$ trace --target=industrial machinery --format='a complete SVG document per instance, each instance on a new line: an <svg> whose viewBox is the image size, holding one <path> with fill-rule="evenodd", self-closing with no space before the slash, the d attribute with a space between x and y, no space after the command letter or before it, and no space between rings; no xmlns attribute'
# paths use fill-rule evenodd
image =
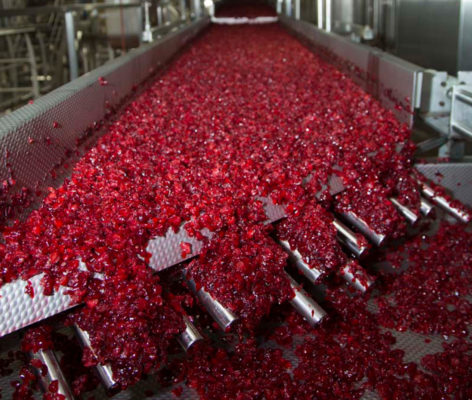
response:
<svg viewBox="0 0 472 400"><path fill-rule="evenodd" d="M73 80L0 119L2 220L5 227L12 224L14 218L25 218L46 198L54 202L61 192L56 190L70 174L70 167L84 155L80 151L92 146L103 133L101 129L150 85L173 58L206 32L210 24L241 25L278 24L325 61L347 76L413 131L413 138L417 137L417 157L427 157L425 162L417 164L411 172L420 195L418 212L405 205L404 200L390 195L386 200L391 208L402 217L412 231L433 212L462 224L469 224L472 214L464 205L472 205L470 178L472 173L468 158L468 142L472 136L472 71L456 70L457 76L450 76L451 66L438 71L406 61L404 42L398 44L394 55L373 45L382 29L378 18L389 10L387 2L361 2L350 2L351 8L341 6L345 2L288 0L272 2L271 6L278 13L250 17L213 14L215 5L194 0L189 10L186 3L161 2L127 6L141 15L133 21L144 21L143 26L127 26L132 33L124 37L114 30L120 17L115 8L102 5L108 13L108 42L111 47L126 49L126 53L78 77L78 62L69 46L69 72ZM213 235L218 236L218 229L196 228L198 234L179 227L184 221L178 220L175 227L153 237L145 246L150 258L137 256L161 276L171 272L177 264L181 270L180 278L215 324L205 316L196 318L182 310L183 331L172 334L186 351L216 331L233 331L243 317L226 306L187 271L196 266L185 262L203 251L210 260L214 249L208 250ZM47 320L56 328L53 318L81 309L83 300L64 285L57 285L48 293L44 293L46 273L36 274L29 271L23 279L3 280L0 289L0 350L18 349L19 338L27 326ZM279 202L269 195L259 199L265 218L259 225L276 225L273 235L278 247L288 253L292 269L285 273L291 293L288 304L312 326L316 326L329 315L319 290L313 290L324 271L315 269L280 226L298 214L283 206L296 202L280 195ZM350 296L375 290L374 278L359 265L372 247L373 262L390 237L352 211L333 208L322 226L331 232L344 250L342 263L334 274L353 288ZM102 385L93 392L95 398L106 398L105 390L118 398L174 398L183 389L161 389L148 377L128 389L118 393L119 384L110 366L95 362L88 365L94 367ZM55 348L28 348L42 386L66 399L74 399ZM428 337L408 331L394 332L398 347L406 351L406 359L417 362L425 354L439 351L443 342L433 335ZM339 175L331 174L315 196L321 205L328 198L340 198L348 191L339 166ZM72 338L88 351L88 356L97 358L88 331L74 322ZM0 378L2 396L10 398L14 389L8 382L15 378L21 356L7 364L13 369ZM98 7L66 6L61 10L73 31L76 10L92 11ZM89 272L89 265L81 259L76 259L77 270ZM195 392L185 387L183 398L198 398ZM150 12L156 10L157 28L152 29ZM299 186L310 186L310 173ZM363 398L378 398L376 394L366 391ZM191 121L190 111L183 109L182 114ZM87 299L86 307L95 308L93 300ZM435 162L436 157L447 158L449 162ZM149 43L135 48L133 41ZM462 68L465 62L461 57L457 68ZM468 8L464 0L460 7ZM199 219L196 211L192 219ZM99 271L94 278L100 280Z"/></svg>
<svg viewBox="0 0 472 400"><path fill-rule="evenodd" d="M51 90L92 70L140 45L154 40L199 16L203 11L203 2L194 2L190 8L182 1L147 1L143 2L121 1L111 1L82 4L60 0L56 0L51 5L28 7L19 2L0 4L1 22L0 48L2 52L2 67L1 74L2 84L0 108L4 110L14 108Z"/></svg>

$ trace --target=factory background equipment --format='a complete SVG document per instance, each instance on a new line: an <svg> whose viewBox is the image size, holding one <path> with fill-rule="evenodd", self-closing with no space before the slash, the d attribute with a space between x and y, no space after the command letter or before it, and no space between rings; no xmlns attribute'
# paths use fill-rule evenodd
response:
<svg viewBox="0 0 472 400"><path fill-rule="evenodd" d="M0 48L2 52L2 64L0 100L0 112L14 108L90 71L140 45L153 41L187 23L202 16L213 3L204 5L200 0L132 1L128 0L82 3L59 0L52 2L39 2L30 4L26 1L12 2L5 0L0 5Z"/></svg>
<svg viewBox="0 0 472 400"><path fill-rule="evenodd" d="M39 8L18 7L20 3L4 1L0 14L1 83L0 97L3 108L13 108L34 97L33 103L3 116L0 120L0 146L3 159L8 152L8 163L0 164L0 176L3 181L12 169L20 185L35 190L57 185L59 180L48 173L67 158L67 152L89 127L103 119L111 108L120 104L127 96L211 23L216 3L193 1L108 2L89 4L65 4L59 1ZM465 204L472 205L470 155L472 132L472 57L468 40L472 40L471 4L467 1L328 1L279 0L270 3L277 10L279 23L316 51L320 51L337 66L413 129L419 151L428 161L416 166L426 177L442 185ZM0 318L2 336L69 308L64 292L49 297L40 295L39 280L31 279L37 294L33 300L25 294L25 281L0 287L0 306L3 312ZM151 265L173 265L182 261L179 245L185 232L156 239L150 245L153 255ZM57 120L66 134L55 148L36 147L32 151L25 146L31 136L52 134ZM209 311L222 326L229 326L236 317L228 314L203 292L195 290L202 303L208 302ZM118 394L115 398L143 398L148 382L129 391ZM308 309L307 315L322 317L323 312L304 298L294 308ZM186 335L180 339L184 347L199 337L188 320ZM58 371L53 355L44 352L35 356ZM282 210L267 204L268 217L273 221L282 218ZM14 333L3 339L2 348L14 348L18 339ZM424 198L441 203L436 195L424 188ZM200 245L196 239L185 237L197 253ZM42 160L37 165L25 164L25 158ZM439 32L435 22L439 14L444 21ZM100 374L110 380L106 366L102 366ZM345 241L350 232L338 225ZM87 343L86 332L79 332L80 341ZM438 157L450 159L448 163L436 163ZM454 209L444 201L443 206L454 213ZM163 393L159 398L171 398L170 393ZM66 386L62 376L55 377ZM418 34L418 17L422 24ZM427 5L428 13L420 12ZM404 343L413 340L405 336ZM404 100L398 108L398 99Z"/></svg>

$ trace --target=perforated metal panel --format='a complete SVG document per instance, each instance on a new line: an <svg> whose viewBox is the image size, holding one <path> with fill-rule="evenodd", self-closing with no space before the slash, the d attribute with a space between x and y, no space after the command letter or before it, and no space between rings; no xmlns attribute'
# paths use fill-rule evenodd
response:
<svg viewBox="0 0 472 400"><path fill-rule="evenodd" d="M28 281L18 280L10 284L5 285L0 288L0 336L3 336L33 323L49 317L66 310L73 306L70 297L65 294L66 288L62 287L51 296L47 296L43 295L43 289L41 285L41 280L44 274L40 274L32 278ZM33 291L35 297L31 297L25 290L28 284L29 284Z"/></svg>

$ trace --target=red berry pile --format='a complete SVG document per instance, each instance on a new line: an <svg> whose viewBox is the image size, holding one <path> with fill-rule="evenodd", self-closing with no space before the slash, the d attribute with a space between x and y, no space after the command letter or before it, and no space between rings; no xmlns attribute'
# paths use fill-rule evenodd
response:
<svg viewBox="0 0 472 400"><path fill-rule="evenodd" d="M138 382L144 374L157 370L167 357L167 350L174 337L184 330L184 325L181 317L171 305L165 303L162 295L159 277L148 270L143 270L138 275L124 276L116 280L107 281L105 286L100 288L100 293L90 294L85 307L70 319L89 334L94 354L88 349L84 349L83 362L85 366L93 366L97 364L108 365L112 367L114 380L123 387Z"/></svg>
<svg viewBox="0 0 472 400"><path fill-rule="evenodd" d="M288 281L284 272L287 256L282 249L267 234L267 226L256 225L246 230L241 231L237 229L220 232L202 252L199 258L191 262L188 268L190 277L195 281L197 290L202 286L224 305L240 317L248 328L255 328L262 317L270 313L271 306L275 303L281 303L293 297L293 293Z"/></svg>
<svg viewBox="0 0 472 400"><path fill-rule="evenodd" d="M435 235L431 237L419 235L403 246L396 252L389 255L388 259L399 269L406 258L409 265L408 272L391 278L385 285L383 296L377 300L379 308L379 319L383 325L401 331L410 330L424 334L437 333L448 336L465 337L469 334L468 330L472 313L472 305L466 296L472 295L472 235L459 225L443 224Z"/></svg>
<svg viewBox="0 0 472 400"><path fill-rule="evenodd" d="M291 249L297 249L303 257L304 261L311 267L323 273L341 267L347 260L346 256L343 252L336 238L336 229L332 223L333 217L322 206L315 204L311 204L294 213L277 225L276 233L279 239L288 241Z"/></svg>
<svg viewBox="0 0 472 400"><path fill-rule="evenodd" d="M0 244L0 284L5 284L19 277L25 279L44 271L44 294L50 294L61 285L69 286L72 297L86 306L71 318L90 334L97 360L87 350L82 358L86 365L109 363L122 388L139 380L143 375L158 369L164 363L171 338L183 329L179 301L162 294L161 280L148 268L147 242L152 238L170 230L186 229L189 235L203 240L202 229L216 233L207 243L201 256L189 265L189 273L196 282L241 317L252 330L273 305L293 296L283 273L286 255L268 235L261 196L271 196L276 203L287 205L288 220L279 227L279 234L304 251L307 261L324 270L336 268L344 261L326 210L354 210L376 230L394 237L403 234L405 223L387 199L393 194L417 212L419 196L410 176L414 146L408 141L409 130L339 71L310 52L276 24L261 26L212 26L167 68L147 89L128 104L116 118L103 122L106 132L76 165L70 178L58 189L51 188L41 207L24 220L2 228L4 242ZM337 396L357 397L359 379L367 378L369 387L377 389L386 398L398 398L403 391L413 398L429 398L429 377L401 363L402 354L389 348L394 338L379 331L374 317L366 311L364 303L338 293L328 298L339 315L297 349L300 362L292 376L284 372L288 365L279 351L257 350L253 343L243 344L232 354L210 349L208 354L197 357L188 369L190 382L205 398L305 398ZM332 174L340 175L347 190L335 199L328 193L328 181ZM469 308L457 300L459 318L450 332L462 332ZM287 333L296 333L301 320L289 313ZM404 278L411 291L416 283ZM416 328L414 316L406 324ZM183 242L182 253L192 250ZM316 195L322 205L312 205ZM448 254L448 246L437 249ZM432 263L429 269L436 270L439 265Z"/></svg>

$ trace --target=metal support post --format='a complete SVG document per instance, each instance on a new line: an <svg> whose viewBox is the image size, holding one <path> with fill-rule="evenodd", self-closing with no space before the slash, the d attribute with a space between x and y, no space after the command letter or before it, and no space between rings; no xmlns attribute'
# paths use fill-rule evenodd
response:
<svg viewBox="0 0 472 400"><path fill-rule="evenodd" d="M292 15L292 4L291 0L285 0L285 12L286 16L291 17Z"/></svg>
<svg viewBox="0 0 472 400"><path fill-rule="evenodd" d="M180 4L181 20L186 20L187 16L186 4L186 0L180 0Z"/></svg>
<svg viewBox="0 0 472 400"><path fill-rule="evenodd" d="M77 54L75 46L75 31L74 16L73 11L67 11L64 15L65 20L66 36L68 54L69 68L70 80L76 79L78 76L78 65Z"/></svg>
<svg viewBox="0 0 472 400"><path fill-rule="evenodd" d="M199 0L192 0L193 9L193 13L196 19L199 19L201 16L201 1Z"/></svg>
<svg viewBox="0 0 472 400"><path fill-rule="evenodd" d="M325 0L317 0L317 26L319 29L323 29L324 23L324 6L323 1Z"/></svg>
<svg viewBox="0 0 472 400"><path fill-rule="evenodd" d="M331 32L331 20L332 0L326 0L326 15L325 28L327 32Z"/></svg>

